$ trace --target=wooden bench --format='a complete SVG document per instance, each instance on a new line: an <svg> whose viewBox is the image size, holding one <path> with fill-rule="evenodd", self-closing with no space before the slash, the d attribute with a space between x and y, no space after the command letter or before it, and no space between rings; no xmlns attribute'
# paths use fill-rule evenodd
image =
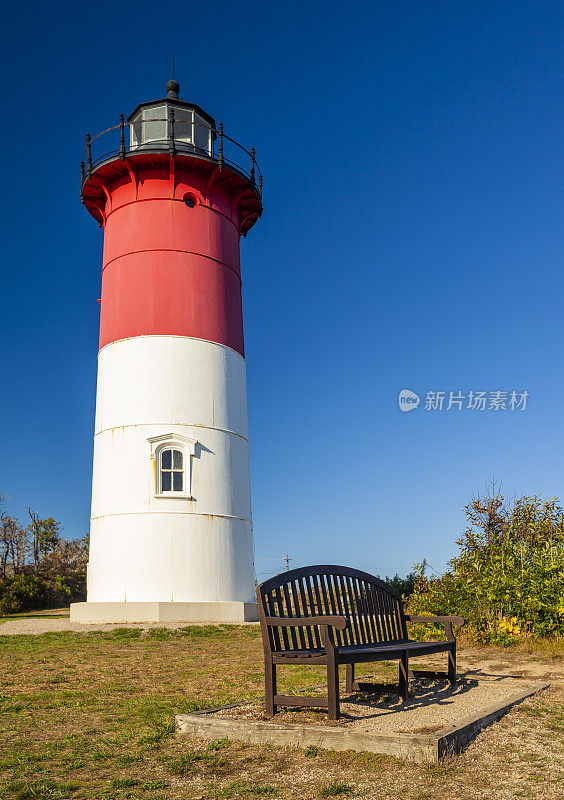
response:
<svg viewBox="0 0 564 800"><path fill-rule="evenodd" d="M346 689L349 693L359 689L354 679L354 664L387 660L399 660L399 693L405 703L409 689L408 658L446 651L448 655L448 678L453 685L456 679L456 642L451 625L464 625L463 617L422 617L405 615L400 594L375 576L352 568L330 565L317 565L287 571L257 586L256 593L264 649L266 714L272 718L278 706L310 706L327 708L331 720L339 718L339 664L346 664ZM276 667L283 664L321 664L327 666L328 697L285 696L276 693ZM408 638L407 625L408 621L420 623L444 623L447 641L420 642ZM374 684L362 684L361 689L381 688Z"/></svg>

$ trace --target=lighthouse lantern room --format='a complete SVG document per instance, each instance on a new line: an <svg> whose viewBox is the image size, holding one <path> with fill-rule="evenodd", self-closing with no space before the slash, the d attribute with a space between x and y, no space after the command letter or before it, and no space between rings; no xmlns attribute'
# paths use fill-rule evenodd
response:
<svg viewBox="0 0 564 800"><path fill-rule="evenodd" d="M140 104L127 119L87 141L81 168L81 202L104 230L90 543L86 602L71 605L71 619L82 622L190 621L239 622L255 619L253 538L251 516L245 367L239 242L262 213L262 177L254 154L223 133L223 126L196 105L179 99L179 83L168 81L165 98Z"/></svg>

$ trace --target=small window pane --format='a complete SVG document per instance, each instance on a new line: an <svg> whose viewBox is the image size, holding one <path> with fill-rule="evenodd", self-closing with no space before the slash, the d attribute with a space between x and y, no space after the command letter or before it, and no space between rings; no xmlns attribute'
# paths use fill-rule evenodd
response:
<svg viewBox="0 0 564 800"><path fill-rule="evenodd" d="M162 472L161 483L162 481L161 490L164 492L171 491L171 479L172 473L168 472Z"/></svg>
<svg viewBox="0 0 564 800"><path fill-rule="evenodd" d="M192 144L192 110L179 108L175 108L175 125L174 132L176 141L180 141Z"/></svg>
<svg viewBox="0 0 564 800"><path fill-rule="evenodd" d="M143 138L144 142L159 141L163 141L167 139L167 106L159 106L157 107L147 108L143 110L144 128L144 134Z"/></svg>
<svg viewBox="0 0 564 800"><path fill-rule="evenodd" d="M130 144L132 149L140 145L142 140L142 121L136 121L130 125Z"/></svg>
<svg viewBox="0 0 564 800"><path fill-rule="evenodd" d="M181 492L183 488L183 472L172 472L173 478L173 491Z"/></svg>
<svg viewBox="0 0 564 800"><path fill-rule="evenodd" d="M161 120L166 119L167 115L167 105L160 105L162 106L151 107L143 109L142 114L144 120Z"/></svg>
<svg viewBox="0 0 564 800"><path fill-rule="evenodd" d="M177 450L173 450L173 469L178 470L183 470L183 456L182 452Z"/></svg>
<svg viewBox="0 0 564 800"><path fill-rule="evenodd" d="M172 452L170 449L162 451L161 460L161 465L162 469L172 469Z"/></svg>
<svg viewBox="0 0 564 800"><path fill-rule="evenodd" d="M196 147L209 153L210 130L210 126L208 122L198 115L195 115L194 138Z"/></svg>

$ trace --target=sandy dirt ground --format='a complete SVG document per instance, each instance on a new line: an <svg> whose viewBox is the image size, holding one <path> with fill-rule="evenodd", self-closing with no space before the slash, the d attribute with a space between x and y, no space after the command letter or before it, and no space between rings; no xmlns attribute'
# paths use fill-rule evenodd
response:
<svg viewBox="0 0 564 800"><path fill-rule="evenodd" d="M453 688L446 680L411 679L410 684L410 698L404 705L396 693L373 695L356 693L350 698L344 694L341 704L341 716L337 722L326 721L326 713L310 709L277 714L276 723L304 723L327 726L336 726L359 733L378 734L390 734L401 733L424 734L433 733L470 717L478 717L493 705L500 707L512 697L523 691L540 688L542 684L507 677L485 680L461 677ZM252 720L265 720L264 703L246 703L237 707L216 712L213 716Z"/></svg>

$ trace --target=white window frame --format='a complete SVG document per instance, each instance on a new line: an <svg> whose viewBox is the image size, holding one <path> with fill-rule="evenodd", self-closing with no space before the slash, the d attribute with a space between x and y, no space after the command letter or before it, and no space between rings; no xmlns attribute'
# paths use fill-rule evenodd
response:
<svg viewBox="0 0 564 800"><path fill-rule="evenodd" d="M198 443L196 440L174 433L170 433L148 438L153 476L153 495L158 498L193 500L191 483L192 473L192 458L195 454L195 448ZM183 453L183 491L163 491L161 487L161 456L162 452L169 449L178 450Z"/></svg>

